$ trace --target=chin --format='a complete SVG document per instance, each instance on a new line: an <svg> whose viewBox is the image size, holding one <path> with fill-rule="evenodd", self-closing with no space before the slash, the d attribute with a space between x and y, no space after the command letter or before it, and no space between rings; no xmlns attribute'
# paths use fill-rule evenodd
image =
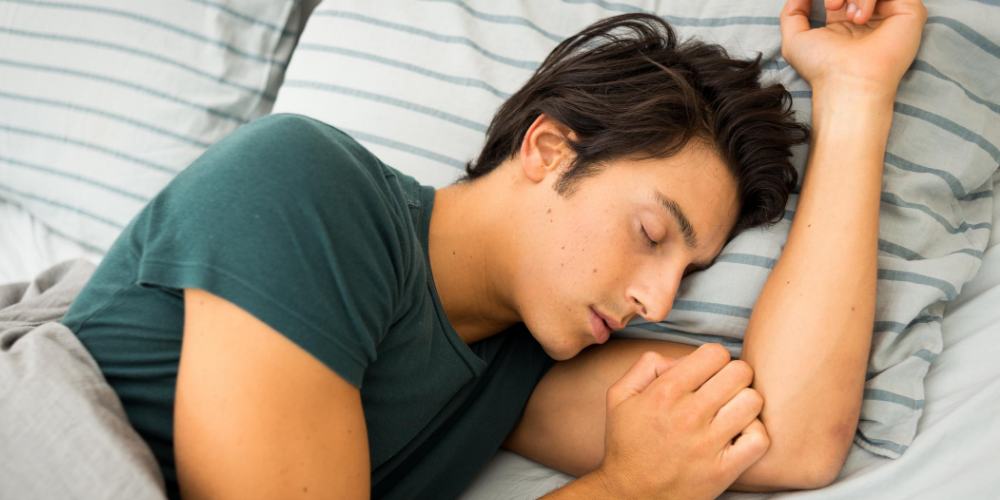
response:
<svg viewBox="0 0 1000 500"><path fill-rule="evenodd" d="M581 345L562 343L556 346L551 345L551 343L542 341L540 339L539 343L548 356L557 361L562 361L570 359L574 357L578 354L585 348L589 346L589 344Z"/></svg>

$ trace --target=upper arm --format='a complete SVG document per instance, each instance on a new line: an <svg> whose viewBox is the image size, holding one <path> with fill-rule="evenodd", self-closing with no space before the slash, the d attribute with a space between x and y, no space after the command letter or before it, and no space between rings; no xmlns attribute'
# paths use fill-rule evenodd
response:
<svg viewBox="0 0 1000 500"><path fill-rule="evenodd" d="M260 498L368 498L370 494L370 469L367 434L359 390L293 342L241 308L209 292L193 288L184 289L185 314L184 331L175 402L174 447L179 484L184 500Z"/></svg>

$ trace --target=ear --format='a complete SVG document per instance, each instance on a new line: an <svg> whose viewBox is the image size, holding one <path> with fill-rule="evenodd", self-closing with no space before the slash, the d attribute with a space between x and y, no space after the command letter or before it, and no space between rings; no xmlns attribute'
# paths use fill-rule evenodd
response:
<svg viewBox="0 0 1000 500"><path fill-rule="evenodd" d="M536 119L526 132L522 142L519 158L522 171L527 178L534 182L540 182L550 175L558 173L560 169L572 159L573 153L567 142L567 138L576 141L576 134L567 127L543 113Z"/></svg>

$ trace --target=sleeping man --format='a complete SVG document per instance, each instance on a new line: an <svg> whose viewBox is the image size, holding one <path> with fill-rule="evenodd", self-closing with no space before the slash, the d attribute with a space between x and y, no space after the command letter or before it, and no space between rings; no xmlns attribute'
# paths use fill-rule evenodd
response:
<svg viewBox="0 0 1000 500"><path fill-rule="evenodd" d="M695 348L661 341L608 340L611 332L638 318L657 323L667 317L682 278L707 266L742 231L778 220L797 178L789 150L811 135L790 113L790 94L780 85L760 86L760 60L733 60L719 46L676 38L669 25L655 16L633 14L604 19L558 45L527 83L498 110L488 130L485 146L461 183L436 191L386 165L338 129L301 116L275 115L256 120L215 145L163 189L126 227L62 320L90 351L163 471L169 497L189 500L267 498L455 498L501 446L578 477L549 498L713 498L726 489L768 491L826 486L837 477L857 426L875 306L877 239L882 163L897 85L916 53L926 12L919 0L827 0L827 27L809 29L810 0L789 0L781 14L782 55L813 86L811 148L796 215L784 250L753 309L740 361L716 343Z"/></svg>

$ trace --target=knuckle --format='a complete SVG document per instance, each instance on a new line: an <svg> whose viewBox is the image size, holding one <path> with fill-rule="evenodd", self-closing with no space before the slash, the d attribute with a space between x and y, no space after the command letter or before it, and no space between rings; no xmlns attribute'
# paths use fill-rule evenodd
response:
<svg viewBox="0 0 1000 500"><path fill-rule="evenodd" d="M606 400L609 402L616 401L619 390L619 384L616 382L609 387L606 392Z"/></svg>
<svg viewBox="0 0 1000 500"><path fill-rule="evenodd" d="M639 361L649 364L656 366L655 365L659 362L662 357L660 354L654 351L646 351L640 356Z"/></svg>
<svg viewBox="0 0 1000 500"><path fill-rule="evenodd" d="M678 392L680 391L675 380L671 380L659 385L654 394L662 401L670 402L676 399Z"/></svg>

